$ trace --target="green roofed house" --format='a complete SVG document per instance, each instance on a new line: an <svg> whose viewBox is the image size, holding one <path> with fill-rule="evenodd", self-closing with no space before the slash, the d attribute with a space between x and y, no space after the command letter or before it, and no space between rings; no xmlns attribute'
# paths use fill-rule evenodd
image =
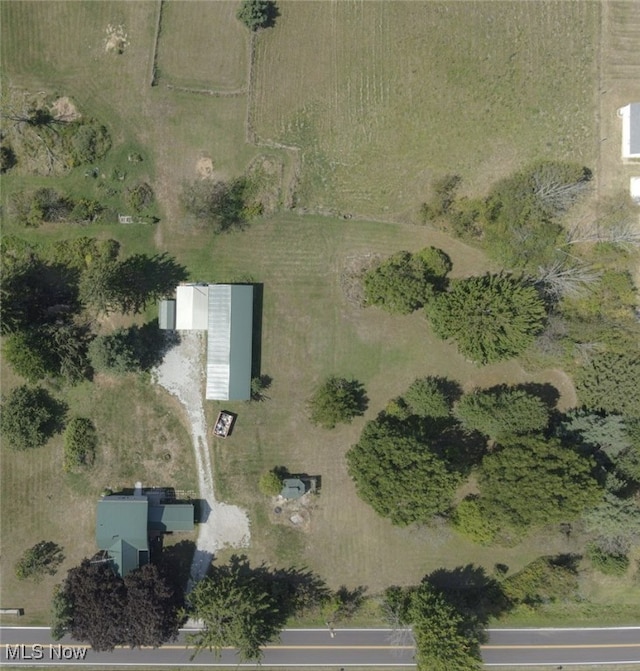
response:
<svg viewBox="0 0 640 671"><path fill-rule="evenodd" d="M103 497L97 504L96 541L99 549L107 553L115 571L123 577L133 570L149 563L149 533L162 533L178 531L192 531L194 527L194 509L192 504L159 503L159 497L143 493L141 487L137 486L134 495L112 495Z"/></svg>

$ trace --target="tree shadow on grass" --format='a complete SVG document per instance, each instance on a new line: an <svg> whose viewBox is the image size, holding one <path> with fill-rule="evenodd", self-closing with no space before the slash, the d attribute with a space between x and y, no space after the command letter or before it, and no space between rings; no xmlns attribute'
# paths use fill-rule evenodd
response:
<svg viewBox="0 0 640 671"><path fill-rule="evenodd" d="M427 576L423 579L441 592L449 602L460 612L470 619L475 620L480 627L486 626L491 618L498 617L511 609L512 605L499 582L487 574L484 568L470 564L452 569L438 569Z"/></svg>
<svg viewBox="0 0 640 671"><path fill-rule="evenodd" d="M162 543L157 563L159 568L164 576L171 581L174 586L182 592L185 590L191 575L191 567L196 548L195 542L190 540L184 540L172 545L162 548Z"/></svg>

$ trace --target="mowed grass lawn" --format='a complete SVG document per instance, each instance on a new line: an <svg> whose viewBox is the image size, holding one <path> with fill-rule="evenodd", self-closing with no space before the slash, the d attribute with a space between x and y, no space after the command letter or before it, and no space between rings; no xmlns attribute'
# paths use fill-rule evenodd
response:
<svg viewBox="0 0 640 671"><path fill-rule="evenodd" d="M479 368L463 359L453 346L436 339L420 312L408 317L391 316L375 308L362 309L347 302L339 281L344 267L352 258L371 253L387 254L403 248L415 250L429 244L444 247L454 260L454 274L480 273L488 267L480 252L420 227L283 215L257 222L247 231L221 236L198 252L176 248L179 257L191 267L200 267L204 280L231 281L246 278L263 285L262 343L262 373L274 378L264 403L208 403L210 421L222 406L239 414L232 437L213 443L219 496L249 509L253 525L250 555L257 561L264 559L279 564L289 561L312 567L333 584L364 585L375 591L389 584L414 582L434 568L476 561L491 569L498 560L516 569L542 552L563 552L569 548L561 534L533 538L514 549L487 549L472 545L446 529L396 529L359 500L346 470L345 453L357 439L365 421L376 416L391 398L403 392L415 378L429 374L444 375L459 381L467 388L501 382L549 381L562 387L562 380L554 371L529 377L515 361ZM259 474L276 465L322 477L322 488L308 533L272 526L267 520L270 502L256 491ZM307 418L306 402L317 384L329 373L352 377L364 383L370 404L365 417L331 431L311 426ZM572 403L570 384L562 401Z"/></svg>
<svg viewBox="0 0 640 671"><path fill-rule="evenodd" d="M195 490L197 481L190 437L178 405L162 390L132 376L118 378L98 377L94 384L84 383L63 394L52 393L69 404L69 416L89 417L94 423L99 438L94 466L82 473L64 473L63 468L63 436L58 434L43 447L16 453L4 439L0 455L0 514L2 525L2 550L0 560L0 602L4 608L23 608L26 614L20 621L27 624L44 624L48 622L51 595L54 585L62 580L67 570L96 553L95 536L96 503L107 486L114 491L133 487L138 479L146 486L173 487L179 490ZM53 541L62 546L66 560L54 576L47 576L40 583L32 580L17 581L14 572L15 564L25 550L42 540ZM20 382L5 365L3 369L3 391Z"/></svg>
<svg viewBox="0 0 640 671"><path fill-rule="evenodd" d="M183 2L171 0L163 5L161 38L159 42L158 57L159 78L162 83L220 91L231 91L245 88L247 83L247 47L250 33L235 17L239 2L226 1L206 2Z"/></svg>
<svg viewBox="0 0 640 671"><path fill-rule="evenodd" d="M303 169L299 187L300 204L366 215L414 218L433 177L450 171L462 175L470 192L482 192L492 182L529 161L543 157L575 160L594 168L596 149L597 64L596 60L600 8L597 2L390 2L349 0L342 2L278 2L281 15L274 30L259 35L256 65L256 88L252 108L259 137L301 146Z"/></svg>

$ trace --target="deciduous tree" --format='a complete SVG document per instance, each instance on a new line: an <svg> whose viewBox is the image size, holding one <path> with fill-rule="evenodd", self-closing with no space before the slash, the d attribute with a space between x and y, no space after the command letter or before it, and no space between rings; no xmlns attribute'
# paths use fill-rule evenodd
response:
<svg viewBox="0 0 640 671"><path fill-rule="evenodd" d="M89 643L96 651L109 651L120 645L135 647L145 645L158 646L175 638L179 628L182 597L159 571L155 565L147 565L129 572L124 579L117 575L106 561L84 559L81 564L68 572L67 577L54 595L54 625L51 630L54 637L68 633L76 640Z"/></svg>
<svg viewBox="0 0 640 671"><path fill-rule="evenodd" d="M209 649L219 654L224 647L232 647L236 648L242 661L260 660L262 653L262 647L278 636L282 622L276 604L259 576L249 571L242 570L243 565L231 565L214 567L213 574L200 581L190 593L188 598L194 617L202 622L203 629L191 635L191 643L195 646L196 654L202 650Z"/></svg>
<svg viewBox="0 0 640 671"><path fill-rule="evenodd" d="M272 0L243 0L241 5L236 14L237 18L248 28L252 31L272 26L277 15L276 3Z"/></svg>

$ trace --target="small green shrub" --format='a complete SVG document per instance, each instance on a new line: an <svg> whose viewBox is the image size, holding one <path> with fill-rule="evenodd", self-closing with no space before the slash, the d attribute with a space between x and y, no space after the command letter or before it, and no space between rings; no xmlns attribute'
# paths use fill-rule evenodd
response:
<svg viewBox="0 0 640 671"><path fill-rule="evenodd" d="M15 566L15 571L16 577L20 580L31 578L38 581L45 575L54 575L57 571L57 569L64 559L61 547L52 541L41 541L34 546L26 550L18 561Z"/></svg>
<svg viewBox="0 0 640 671"><path fill-rule="evenodd" d="M349 423L355 416L362 415L366 406L366 399L362 385L357 381L331 376L319 387L309 401L310 419L312 423L329 429L334 428L337 423Z"/></svg>
<svg viewBox="0 0 640 671"><path fill-rule="evenodd" d="M283 480L280 474L274 469L262 474L259 481L259 491L266 496L276 496L281 493Z"/></svg>
<svg viewBox="0 0 640 671"><path fill-rule="evenodd" d="M86 418L76 417L70 420L65 431L64 440L64 471L71 471L84 466L90 466L94 460L97 443L97 436L95 427L91 421Z"/></svg>
<svg viewBox="0 0 640 671"><path fill-rule="evenodd" d="M587 548L587 554L594 569L606 575L617 576L623 576L627 571L630 563L629 556L622 554L611 554L604 551L595 543L590 543Z"/></svg>
<svg viewBox="0 0 640 671"><path fill-rule="evenodd" d="M500 528L495 523L493 516L482 509L479 497L471 495L462 500L456 508L452 519L452 523L455 529L474 542L483 545L489 545L493 543Z"/></svg>
<svg viewBox="0 0 640 671"><path fill-rule="evenodd" d="M150 185L144 181L133 186L129 187L125 190L125 201L130 208L139 213L151 206L154 200L154 194Z"/></svg>

